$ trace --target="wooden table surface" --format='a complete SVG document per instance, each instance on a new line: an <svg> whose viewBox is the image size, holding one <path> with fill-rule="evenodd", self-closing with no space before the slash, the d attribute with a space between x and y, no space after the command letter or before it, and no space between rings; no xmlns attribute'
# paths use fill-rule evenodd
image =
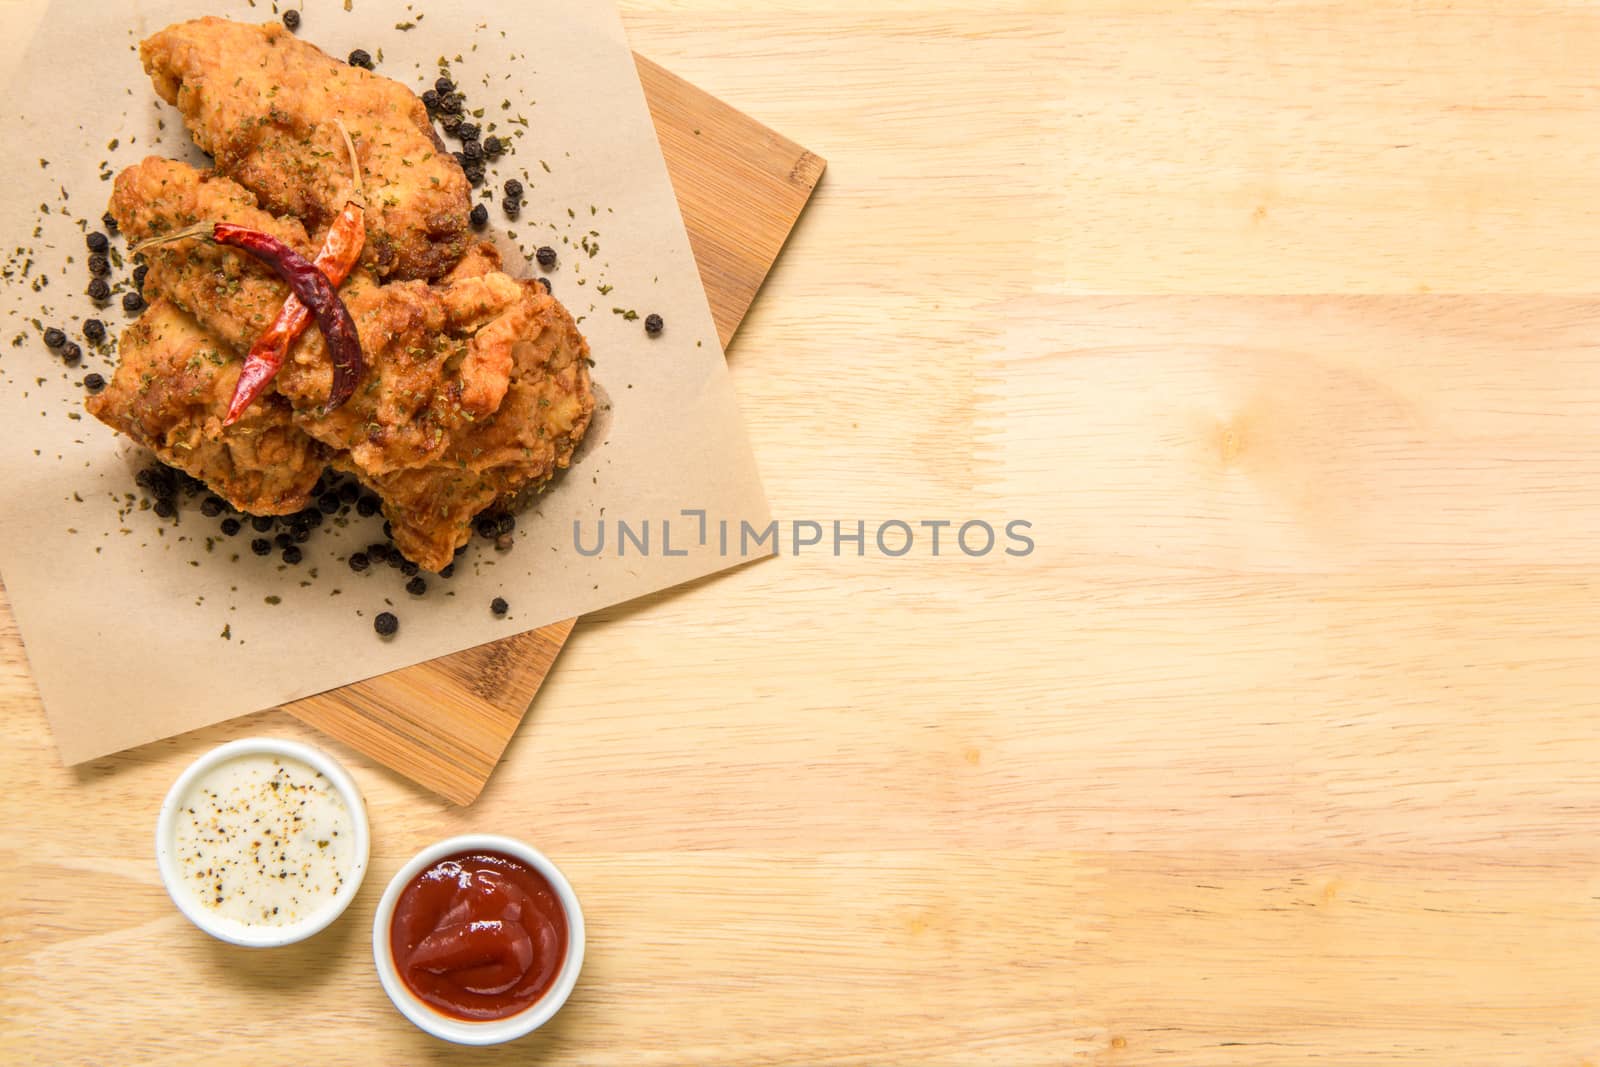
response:
<svg viewBox="0 0 1600 1067"><path fill-rule="evenodd" d="M254 954L206 940L169 906L152 860L152 822L164 789L190 758L225 739L258 733L317 740L283 715L267 714L71 770L58 765L12 629L2 631L0 1059L18 1062L590 1063L1584 1064L1600 1058L1600 741L1596 726L1600 553L1600 8L1589 2L1192 4L1178 0L1068 0L967 5L860 0L753 5L722 0L628 0L626 18L636 48L829 158L828 174L729 356L775 511L789 520L1028 519L1038 549L1025 559L917 549L903 559L803 552L585 619L480 802L459 810L342 751L368 796L375 838L373 870L349 916L309 945ZM367 923L391 871L421 844L469 828L526 836L563 865L585 901L591 948L576 996L552 1025L512 1050L455 1050L417 1033L391 1010L372 973ZM4 0L12 40L38 15L31 3Z"/></svg>

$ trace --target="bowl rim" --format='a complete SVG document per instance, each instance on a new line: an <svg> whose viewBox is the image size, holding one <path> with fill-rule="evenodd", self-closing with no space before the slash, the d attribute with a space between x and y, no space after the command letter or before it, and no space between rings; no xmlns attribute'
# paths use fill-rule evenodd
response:
<svg viewBox="0 0 1600 1067"><path fill-rule="evenodd" d="M420 850L393 875L375 909L372 934L373 957L380 983L398 1011L421 1030L443 1040L463 1045L482 1046L502 1043L525 1036L548 1022L568 1000L580 974L586 950L585 924L578 897L560 868L541 852L519 839L491 833L470 833L445 838ZM526 862L550 883L563 909L568 929L566 953L555 981L541 998L518 1013L501 1019L477 1021L457 1019L444 1015L414 995L401 979L393 959L389 935L392 918L399 897L409 883L426 868L451 855L475 850L500 852Z"/></svg>
<svg viewBox="0 0 1600 1067"><path fill-rule="evenodd" d="M278 947L302 941L326 929L347 910L363 883L370 859L370 826L363 796L352 777L331 755L299 741L266 737L247 737L222 744L198 756L170 786L156 820L156 859L164 887L179 911L196 927L218 940L248 948ZM294 925L251 927L235 920L221 918L201 908L192 895L177 888L181 879L174 854L175 817L182 797L200 776L228 760L247 755L274 755L301 761L323 775L339 792L351 817L355 842L354 863L342 886L327 905Z"/></svg>

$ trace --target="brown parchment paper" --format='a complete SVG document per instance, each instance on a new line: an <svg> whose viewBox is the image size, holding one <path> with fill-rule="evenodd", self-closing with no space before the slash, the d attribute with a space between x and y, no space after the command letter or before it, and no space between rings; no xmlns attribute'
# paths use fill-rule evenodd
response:
<svg viewBox="0 0 1600 1067"><path fill-rule="evenodd" d="M190 501L175 524L127 504L143 456L82 410L82 377L91 370L110 376L111 359L88 350L81 366L66 369L42 342L42 327L57 325L82 344L81 321L99 316L115 335L132 320L118 300L99 310L87 298L85 230L100 229L114 171L151 153L204 163L175 112L155 97L137 59L137 41L170 22L210 13L252 22L278 17L267 0L93 4L59 0L45 14L11 78L0 165L5 280L0 325L0 569L62 757L77 762L298 698L669 587L743 562L740 522L764 530L769 513L705 298L618 15L610 2L381 3L305 0L300 35L338 57L359 46L382 57L377 70L420 91L436 79L441 56L500 136L521 132L512 155L490 167L490 218L512 273L535 273L516 248L553 244L562 256L551 282L591 342L599 401L595 426L573 467L519 519L516 548L501 554L477 539L449 581L429 577L426 597L409 598L398 572L383 566L355 575L342 558L381 535L379 518L314 535L298 568L249 552L250 529L230 539ZM506 221L497 198L502 181L515 175L528 187L520 219ZM648 555L629 542L620 555L614 523L651 528ZM371 619L385 609L401 617L400 633L388 642L374 636ZM575 550L575 522L590 550L606 521L605 551L590 557ZM642 318L652 311L666 318L663 336L647 338ZM505 620L488 610L495 595L513 605ZM663 543L663 521L671 521L671 556Z"/></svg>

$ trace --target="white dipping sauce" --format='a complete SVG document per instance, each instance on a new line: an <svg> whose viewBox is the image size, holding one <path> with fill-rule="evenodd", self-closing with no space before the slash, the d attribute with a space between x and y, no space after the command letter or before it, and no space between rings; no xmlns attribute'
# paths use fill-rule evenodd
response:
<svg viewBox="0 0 1600 1067"><path fill-rule="evenodd" d="M291 757L251 753L229 759L199 775L181 798L174 822L173 849L182 889L218 916L251 926L284 926L297 923L330 905L352 872L356 843L350 811L334 784L309 765Z"/></svg>

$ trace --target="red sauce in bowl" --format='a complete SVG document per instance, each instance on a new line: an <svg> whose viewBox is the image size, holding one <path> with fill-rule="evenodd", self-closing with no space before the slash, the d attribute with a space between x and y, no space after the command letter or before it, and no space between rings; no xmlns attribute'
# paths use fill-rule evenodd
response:
<svg viewBox="0 0 1600 1067"><path fill-rule="evenodd" d="M390 925L390 947L399 977L415 996L447 1016L472 1021L500 1019L519 1013L538 1001L554 982L565 960L568 938L567 920L558 896L543 875L519 859L493 851L467 851L438 861L415 877L399 896Z"/></svg>

